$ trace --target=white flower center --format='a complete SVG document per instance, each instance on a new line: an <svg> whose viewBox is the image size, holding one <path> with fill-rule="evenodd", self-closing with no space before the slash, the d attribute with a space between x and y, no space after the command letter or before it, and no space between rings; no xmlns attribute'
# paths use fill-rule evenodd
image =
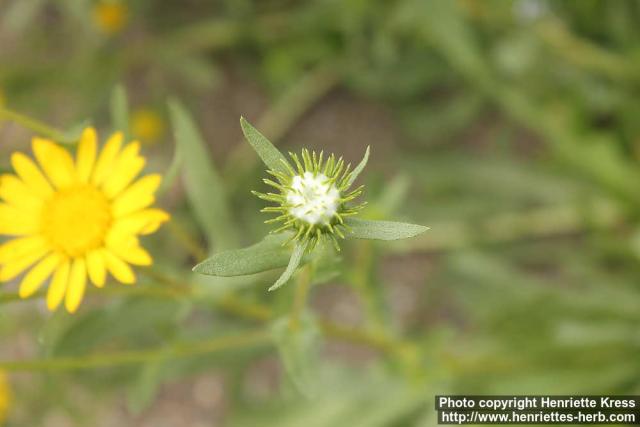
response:
<svg viewBox="0 0 640 427"><path fill-rule="evenodd" d="M319 173L316 175L310 172L305 172L302 176L298 175L294 176L289 190L286 195L287 202L290 206L289 213L296 218L309 224L325 224L330 223L337 210L340 198L340 194L334 184L329 182L329 179L323 174Z"/></svg>

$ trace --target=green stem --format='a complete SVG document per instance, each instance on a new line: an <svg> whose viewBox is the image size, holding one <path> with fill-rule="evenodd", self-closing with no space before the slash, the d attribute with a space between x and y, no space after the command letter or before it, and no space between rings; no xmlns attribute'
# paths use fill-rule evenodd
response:
<svg viewBox="0 0 640 427"><path fill-rule="evenodd" d="M326 320L320 320L319 325L325 336L354 343L366 345L384 352L392 352L406 344L402 341L389 337L379 331L374 331L358 328L345 327ZM241 318L262 323L272 320L274 316L272 309L265 305L246 301L230 293L214 301L216 308ZM133 287L114 289L110 292L120 295L137 294L153 297L173 299L180 296L190 296L186 292L181 295L177 292L162 290L155 291L150 288L138 291ZM26 300L20 299L17 293L8 293L0 295L0 302L28 301L32 299L45 297L46 293L42 291L37 293L31 298ZM94 291L98 293L107 292L106 288Z"/></svg>
<svg viewBox="0 0 640 427"><path fill-rule="evenodd" d="M76 370L111 367L144 363L159 358L179 358L265 344L270 342L270 335L263 330L244 333L240 335L216 338L196 343L177 344L169 348L163 347L146 350L103 353L82 357L67 357L37 360L15 361L0 361L0 369L10 371L59 371Z"/></svg>
<svg viewBox="0 0 640 427"><path fill-rule="evenodd" d="M373 273L374 263L374 258L373 253L374 247L371 241L357 241L356 249L355 266L353 274L352 282L356 291L364 302L368 322L372 324L373 328L378 329L383 329L383 321L376 293L378 289L373 288L377 285L374 281Z"/></svg>
<svg viewBox="0 0 640 427"><path fill-rule="evenodd" d="M62 132L44 123L17 112L8 109L0 106L0 119L5 119L11 121L31 130L38 135L48 137L58 142L67 143L71 142Z"/></svg>
<svg viewBox="0 0 640 427"><path fill-rule="evenodd" d="M194 257L198 262L206 258L207 252L197 240L178 222L174 218L167 223L167 228L174 236L179 243L188 251L190 255Z"/></svg>
<svg viewBox="0 0 640 427"><path fill-rule="evenodd" d="M295 288L295 292L293 304L289 319L289 326L291 330L299 329L300 323L300 319L305 308L310 288L312 272L311 271L311 264L307 264L299 274L298 280Z"/></svg>

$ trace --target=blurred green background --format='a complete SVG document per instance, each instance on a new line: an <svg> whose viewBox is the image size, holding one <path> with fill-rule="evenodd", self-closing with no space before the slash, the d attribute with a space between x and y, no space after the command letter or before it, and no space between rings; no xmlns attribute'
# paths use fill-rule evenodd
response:
<svg viewBox="0 0 640 427"><path fill-rule="evenodd" d="M7 426L435 426L434 394L640 394L639 332L640 310L640 119L640 2L632 0L377 0L259 0L171 1L5 0L0 3L0 104L71 133L85 122L97 125L103 140L112 129L123 128L142 141L151 169L168 175L160 204L173 214L172 222L145 242L156 261L134 289L113 284L92 293L77 315L47 313L41 301L17 301L13 283L0 289L0 361L45 361L9 369L13 396ZM367 184L367 217L399 219L431 226L431 230L415 239L388 244L346 242L339 264L331 262L312 290L310 324L296 339L225 348L193 348L194 343L233 339L267 328L290 310L294 284L274 293L265 292L278 272L222 281L193 276L190 267L209 252L256 242L269 230L249 189L259 189L263 168L242 137L238 121L241 114L284 149L322 148L358 162L368 144L373 154L361 180ZM178 157L167 102L179 100L193 116L211 160L185 146ZM0 171L10 171L9 154L29 150L31 132L7 120L0 124ZM133 362L117 358L139 350ZM212 181L198 185L204 169Z"/></svg>

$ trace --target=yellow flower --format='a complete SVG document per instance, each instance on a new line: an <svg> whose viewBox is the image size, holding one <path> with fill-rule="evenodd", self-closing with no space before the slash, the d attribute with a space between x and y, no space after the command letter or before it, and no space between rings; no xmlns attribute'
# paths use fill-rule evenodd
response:
<svg viewBox="0 0 640 427"><path fill-rule="evenodd" d="M6 419L10 402L11 397L10 392L9 385L4 372L0 371L0 424L1 426Z"/></svg>
<svg viewBox="0 0 640 427"><path fill-rule="evenodd" d="M164 123L158 113L148 108L142 108L133 112L131 124L131 128L133 135L144 143L154 143L164 134Z"/></svg>
<svg viewBox="0 0 640 427"><path fill-rule="evenodd" d="M94 128L86 128L81 136L75 161L67 150L47 139L33 138L32 147L39 166L23 153L12 153L11 162L16 174L0 175L0 233L14 238L0 246L0 281L10 281L29 269L20 282L19 294L23 299L33 295L48 278L52 276L47 295L47 305L50 310L56 309L64 298L66 309L72 313L76 311L84 295L87 278L97 287L104 286L107 272L122 284L133 284L137 278L129 265L150 265L153 259L139 244L138 236L155 232L169 217L165 211L149 208L155 201L154 194L160 184L161 176L155 173L135 180L145 165L145 159L139 155L140 144L136 141L124 146L122 133L116 133L109 138L101 152L97 152L97 137Z"/></svg>
<svg viewBox="0 0 640 427"><path fill-rule="evenodd" d="M106 34L115 34L124 28L128 18L128 11L125 5L116 1L111 2L101 1L94 6L94 20L97 26Z"/></svg>

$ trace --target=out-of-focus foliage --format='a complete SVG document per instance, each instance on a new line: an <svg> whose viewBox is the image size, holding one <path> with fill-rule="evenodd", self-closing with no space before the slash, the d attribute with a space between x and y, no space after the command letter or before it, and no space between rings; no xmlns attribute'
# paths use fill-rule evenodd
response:
<svg viewBox="0 0 640 427"><path fill-rule="evenodd" d="M173 214L171 223L147 242L156 261L133 289L114 285L90 292L89 301L75 316L45 313L39 301L16 302L15 284L2 285L0 296L0 359L12 382L14 398L7 425L134 426L158 425L303 426L434 426L433 395L446 393L563 394L640 394L637 355L640 284L640 120L640 3L632 0L381 0L114 2L109 9L94 1L9 0L0 4L0 104L55 125L69 140L87 119L105 130L118 127L143 140L151 127L136 111L154 111L163 131L149 132L150 168L166 175L160 203ZM191 266L220 249L233 249L259 241L268 229L249 190L257 188L262 171L257 156L241 142L239 116L243 114L274 142L296 150L303 146L344 153L355 165L367 144L373 154L361 179L368 185L366 219L398 218L432 227L417 239L391 243L347 242L341 254L314 266L307 306L290 322L301 275L276 293L266 293L281 271L234 278L201 278L191 274ZM9 170L9 152L27 149L30 133L7 121L0 123L0 171ZM113 4L125 11L118 19ZM282 260L259 260L278 266Z"/></svg>

